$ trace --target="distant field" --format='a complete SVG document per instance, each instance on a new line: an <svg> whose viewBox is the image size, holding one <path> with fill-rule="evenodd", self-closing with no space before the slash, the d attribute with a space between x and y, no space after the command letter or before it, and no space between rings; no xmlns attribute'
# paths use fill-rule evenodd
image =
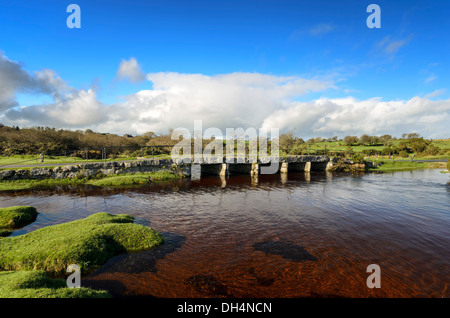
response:
<svg viewBox="0 0 450 318"><path fill-rule="evenodd" d="M337 141L333 142L322 142L313 144L309 147L311 151L320 150L327 150L333 152L344 151L348 151L348 146L342 141ZM431 144L442 149L448 149L450 152L450 139L438 139L434 140L433 139ZM379 151L387 147L381 145L379 146L352 146L352 150L357 153L367 149L373 149ZM427 156L415 155L414 159L418 158L427 159L441 159L449 157L447 155ZM400 139L398 140L393 140L393 146L397 146L401 142L405 142L405 140ZM397 154L394 159L398 159L400 158ZM409 154L409 159L412 155L414 154ZM371 158L376 158L376 156L371 156ZM388 157L387 155L383 157ZM381 158L381 156L378 157Z"/></svg>

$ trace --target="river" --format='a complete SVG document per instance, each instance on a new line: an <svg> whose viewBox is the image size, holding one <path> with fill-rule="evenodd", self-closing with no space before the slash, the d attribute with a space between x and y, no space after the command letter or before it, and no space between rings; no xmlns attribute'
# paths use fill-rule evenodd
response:
<svg viewBox="0 0 450 318"><path fill-rule="evenodd" d="M402 172L353 174L341 173L290 173L286 176L276 175L262 175L256 180L246 175L231 176L225 180L215 177L203 177L198 180L186 180L127 189L101 189L90 187L58 188L51 190L4 192L0 194L0 206L29 205L36 207L40 214L35 222L12 234L20 235L41 227L81 218L97 212L124 213L135 216L135 222L154 228L166 237L165 244L153 250L136 254L116 256L95 272L82 278L82 285L109 289L113 295L121 297L133 296L176 297L386 297L449 297L450 251L450 195L449 176L438 169L428 169ZM369 264L379 264L381 288L368 288L366 281L370 274L366 271Z"/></svg>

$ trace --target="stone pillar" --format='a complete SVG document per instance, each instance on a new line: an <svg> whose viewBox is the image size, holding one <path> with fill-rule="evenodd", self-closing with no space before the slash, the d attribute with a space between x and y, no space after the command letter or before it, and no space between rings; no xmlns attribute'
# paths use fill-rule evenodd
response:
<svg viewBox="0 0 450 318"><path fill-rule="evenodd" d="M304 170L306 172L310 172L311 170L311 162L306 162Z"/></svg>
<svg viewBox="0 0 450 318"><path fill-rule="evenodd" d="M281 165L280 172L283 173L287 173L288 171L288 164L287 162L283 162Z"/></svg>
<svg viewBox="0 0 450 318"><path fill-rule="evenodd" d="M257 176L259 173L259 165L256 163L252 163L251 170L251 175L253 176Z"/></svg>
<svg viewBox="0 0 450 318"><path fill-rule="evenodd" d="M200 180L201 176L201 165L199 164L191 164L191 180Z"/></svg>
<svg viewBox="0 0 450 318"><path fill-rule="evenodd" d="M219 174L222 178L223 175L224 177L228 175L228 166L225 162L223 165L222 163L221 169Z"/></svg>
<svg viewBox="0 0 450 318"><path fill-rule="evenodd" d="M258 174L252 174L251 177L251 183L253 187L256 187L258 184Z"/></svg>
<svg viewBox="0 0 450 318"><path fill-rule="evenodd" d="M328 171L332 170L333 164L332 160L330 160L327 164L325 170Z"/></svg>

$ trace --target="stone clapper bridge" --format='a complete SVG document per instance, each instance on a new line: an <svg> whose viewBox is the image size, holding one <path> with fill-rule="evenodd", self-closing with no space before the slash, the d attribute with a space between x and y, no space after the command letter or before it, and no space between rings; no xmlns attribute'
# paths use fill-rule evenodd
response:
<svg viewBox="0 0 450 318"><path fill-rule="evenodd" d="M203 175L209 175L226 176L236 174L249 174L253 176L259 175L263 166L269 167L273 162L277 165L271 172L282 173L286 173L289 171L300 171L304 172L317 171L328 171L337 162L338 158L333 158L323 155L304 155L306 156L266 157L260 157L253 162L246 158L234 158L232 163L226 162L225 158L205 157L198 160L176 159L141 159L130 161L102 162L90 163L82 163L74 165L61 165L53 168L37 167L29 169L5 170L0 171L0 180L39 179L45 179L50 178L54 179L84 177L92 177L100 175L115 175L125 173L133 173L159 171L169 171L195 179Z"/></svg>

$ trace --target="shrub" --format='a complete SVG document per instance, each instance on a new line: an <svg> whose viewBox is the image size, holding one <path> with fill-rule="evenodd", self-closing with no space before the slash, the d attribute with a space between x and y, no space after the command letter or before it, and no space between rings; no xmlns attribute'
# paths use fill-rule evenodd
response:
<svg viewBox="0 0 450 318"><path fill-rule="evenodd" d="M365 162L363 154L359 153L355 154L351 157L351 160L355 163L363 163Z"/></svg>
<svg viewBox="0 0 450 318"><path fill-rule="evenodd" d="M409 155L407 151L405 150L401 150L399 153L400 156L404 158L407 158Z"/></svg>

